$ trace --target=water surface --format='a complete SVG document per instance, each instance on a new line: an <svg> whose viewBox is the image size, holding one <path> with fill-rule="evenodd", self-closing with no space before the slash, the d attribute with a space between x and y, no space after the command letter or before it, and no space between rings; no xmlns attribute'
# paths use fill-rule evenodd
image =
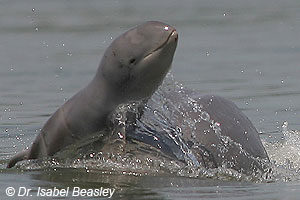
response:
<svg viewBox="0 0 300 200"><path fill-rule="evenodd" d="M298 132L293 130L300 130L299 116L300 100L299 58L300 52L300 1L294 0L232 0L220 1L216 0L160 1L156 0L150 1L127 0L119 1L76 1L0 0L0 167L0 195L4 198L8 198L5 194L5 189L9 186L17 187L21 186L30 187L35 189L39 186L52 187L78 186L87 188L100 186L116 188L117 193L113 198L120 199L267 199L295 199L300 195L299 184L299 141ZM259 131L272 160L278 164L278 175L272 183L249 181L243 178L230 180L220 177L206 177L190 178L184 175L142 176L103 173L96 170L89 171L82 169L55 169L51 168L40 170L4 170L7 160L16 152L30 145L44 123L55 110L92 79L105 48L120 34L131 27L148 20L160 20L175 26L179 34L179 41L171 72L179 82L204 94L218 94L235 102L251 120ZM282 125L286 120L289 125L282 131ZM283 134L287 140L282 142Z"/></svg>

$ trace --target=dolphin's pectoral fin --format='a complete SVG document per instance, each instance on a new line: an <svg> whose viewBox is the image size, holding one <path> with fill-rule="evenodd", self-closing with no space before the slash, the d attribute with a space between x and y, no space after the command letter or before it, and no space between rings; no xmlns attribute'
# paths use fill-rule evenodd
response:
<svg viewBox="0 0 300 200"><path fill-rule="evenodd" d="M39 134L33 143L31 147L31 148L24 150L16 154L9 162L7 166L7 168L10 168L14 166L17 162L24 160L31 159L35 159L43 156L47 156L47 151L46 144L44 140L44 138L42 134Z"/></svg>
<svg viewBox="0 0 300 200"><path fill-rule="evenodd" d="M7 168L11 168L14 167L17 162L28 159L28 156L29 150L27 149L28 150L24 150L18 153L14 156L12 157L14 158L11 158L7 166Z"/></svg>

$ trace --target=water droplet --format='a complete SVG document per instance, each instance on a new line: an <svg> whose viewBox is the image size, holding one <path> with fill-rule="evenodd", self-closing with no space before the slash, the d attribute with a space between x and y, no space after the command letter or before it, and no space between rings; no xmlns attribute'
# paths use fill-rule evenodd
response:
<svg viewBox="0 0 300 200"><path fill-rule="evenodd" d="M210 52L208 50L206 53L206 56L210 56Z"/></svg>
<svg viewBox="0 0 300 200"><path fill-rule="evenodd" d="M34 8L32 8L32 12L35 12L36 9Z"/></svg>
<svg viewBox="0 0 300 200"><path fill-rule="evenodd" d="M123 139L124 137L124 135L120 132L118 132L118 135L120 139Z"/></svg>
<svg viewBox="0 0 300 200"><path fill-rule="evenodd" d="M48 47L49 46L46 41L42 41L42 43L44 47Z"/></svg>
<svg viewBox="0 0 300 200"><path fill-rule="evenodd" d="M201 111L200 118L205 121L209 121L210 120L210 116L207 112L203 111L202 113Z"/></svg>
<svg viewBox="0 0 300 200"><path fill-rule="evenodd" d="M286 121L284 121L282 125L282 130L286 132L287 130L288 132L288 122Z"/></svg>
<svg viewBox="0 0 300 200"><path fill-rule="evenodd" d="M169 29L168 25L167 27L166 25L164 28L165 31L168 31Z"/></svg>
<svg viewBox="0 0 300 200"><path fill-rule="evenodd" d="M259 71L257 68L256 71L259 75L262 75L262 71Z"/></svg>

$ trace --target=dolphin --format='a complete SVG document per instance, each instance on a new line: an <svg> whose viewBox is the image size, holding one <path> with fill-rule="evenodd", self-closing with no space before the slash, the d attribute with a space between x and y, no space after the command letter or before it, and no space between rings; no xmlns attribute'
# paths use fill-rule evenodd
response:
<svg viewBox="0 0 300 200"><path fill-rule="evenodd" d="M229 168L245 174L250 174L258 172L268 172L270 168L269 158L260 138L257 130L248 118L232 101L216 95L203 95L196 91L185 87L178 83L170 82L167 80L159 90L149 100L141 116L130 119L126 128L126 136L128 141L136 141L144 143L156 148L166 155L172 158L183 162L189 165L196 167L214 168L223 167Z"/></svg>
<svg viewBox="0 0 300 200"><path fill-rule="evenodd" d="M18 162L27 159L35 159L53 155L67 146L89 135L89 134L109 128L107 121L108 117L115 109L118 105L133 101L137 101L149 98L162 82L170 68L177 45L178 35L174 27L164 23L156 21L149 21L131 29L116 38L106 50L103 56L95 76L89 84L72 97L55 112L45 124L29 149L23 151L12 157L6 168L11 168Z"/></svg>

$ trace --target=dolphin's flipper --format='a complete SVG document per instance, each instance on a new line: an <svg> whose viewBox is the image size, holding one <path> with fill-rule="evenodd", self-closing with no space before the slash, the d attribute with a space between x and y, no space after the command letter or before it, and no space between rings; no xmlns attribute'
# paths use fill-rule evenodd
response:
<svg viewBox="0 0 300 200"><path fill-rule="evenodd" d="M18 153L12 158L10 160L7 166L7 168L12 168L17 162L28 159L29 149L25 150L24 150Z"/></svg>

